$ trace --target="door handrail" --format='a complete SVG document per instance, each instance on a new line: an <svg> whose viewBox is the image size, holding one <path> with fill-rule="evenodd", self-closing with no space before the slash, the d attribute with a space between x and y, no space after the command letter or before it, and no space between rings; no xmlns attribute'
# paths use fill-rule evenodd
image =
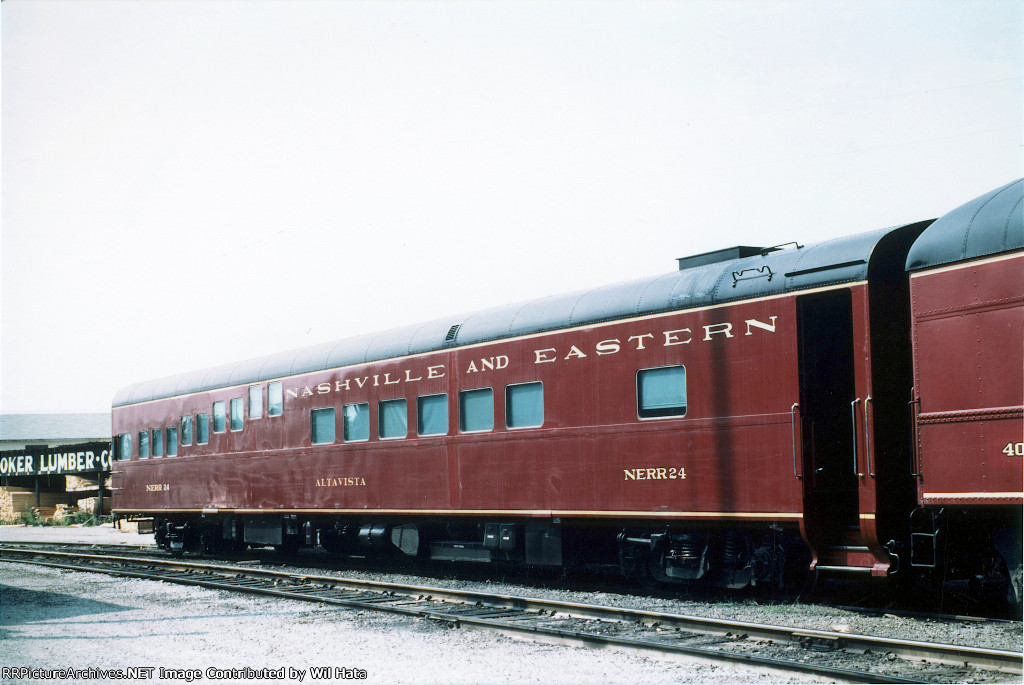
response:
<svg viewBox="0 0 1024 685"><path fill-rule="evenodd" d="M857 413L857 404L861 403L861 398L857 398L851 402L851 420L852 428L853 450L853 464L854 472L857 477L863 477L864 474L858 470L859 465L858 460L858 435L856 423Z"/></svg>
<svg viewBox="0 0 1024 685"><path fill-rule="evenodd" d="M802 477L797 470L797 426L796 428L799 403L794 403L791 407L791 427L792 449L794 476L798 479L802 479Z"/></svg>
<svg viewBox="0 0 1024 685"><path fill-rule="evenodd" d="M876 478L872 468L871 449L869 415L869 406L872 402L872 398L869 394L864 401L864 421L865 443L865 450L867 470L868 474L871 478Z"/></svg>
<svg viewBox="0 0 1024 685"><path fill-rule="evenodd" d="M918 447L918 416L914 406L920 407L920 398L913 396L913 388L912 390L912 398L908 403L908 411L910 415L911 443L911 473L912 477L917 478L921 477L919 462Z"/></svg>

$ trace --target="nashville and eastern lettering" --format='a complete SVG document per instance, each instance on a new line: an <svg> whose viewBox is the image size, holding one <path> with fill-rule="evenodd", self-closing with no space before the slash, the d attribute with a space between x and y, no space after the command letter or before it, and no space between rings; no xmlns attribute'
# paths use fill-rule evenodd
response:
<svg viewBox="0 0 1024 685"><path fill-rule="evenodd" d="M742 329L728 322L714 323L700 326L696 333L689 327L661 331L657 333L649 332L598 341L591 346L575 343L562 348L552 347L533 350L533 364L540 364L586 358L590 355L603 356L618 354L624 350L641 351L656 347L670 347L690 344L695 341L729 340L738 336L752 336L754 329L774 334L777 326L778 315L771 315L766 322L755 319L744 320ZM314 386L293 387L285 390L288 396L297 399L342 392L357 391L364 388L388 386L444 378L448 372L445 364L437 364L416 370L408 369L322 382ZM506 354L470 360L466 364L465 373L477 373L508 368L510 360Z"/></svg>

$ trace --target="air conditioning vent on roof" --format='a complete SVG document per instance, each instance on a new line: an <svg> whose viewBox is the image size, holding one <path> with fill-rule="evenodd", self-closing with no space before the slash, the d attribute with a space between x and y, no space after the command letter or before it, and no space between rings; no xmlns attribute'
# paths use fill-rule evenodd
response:
<svg viewBox="0 0 1024 685"><path fill-rule="evenodd" d="M699 254L676 259L681 270L703 266L714 263L734 260L761 254L765 248L752 246L738 246Z"/></svg>

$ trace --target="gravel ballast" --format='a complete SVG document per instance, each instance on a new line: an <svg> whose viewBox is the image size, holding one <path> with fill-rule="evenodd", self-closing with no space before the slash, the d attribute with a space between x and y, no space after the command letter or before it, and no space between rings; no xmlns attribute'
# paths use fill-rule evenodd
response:
<svg viewBox="0 0 1024 685"><path fill-rule="evenodd" d="M269 599L254 599L225 593L73 573L75 580L50 591L73 597L82 586L95 587L82 598L116 597L117 612L130 612L132 625L144 629L134 641L149 647L130 646L127 653L134 659L157 654L154 664L177 668L194 668L194 663L226 668L235 663L304 669L321 665L364 669L373 682L492 682L496 683L623 682L780 682L780 674L759 673L745 668L654 659L618 652L541 645L485 634L449 629L425 622ZM868 615L831 607L790 604L763 605L752 601L714 602L566 590L460 578L388 574L385 580L637 608L840 632L859 633L1021 651L1021 623L925 621L893 615ZM150 544L152 536L120 533L109 528L28 528L0 526L0 540L91 542L102 544ZM0 572L4 585L4 629L7 625L9 585L38 592L58 581L59 572L18 572L25 580L7 581L12 564L1 564ZM4 654L18 655L17 664L36 665L46 651L34 634L8 643ZM346 569L332 573L348 577L381 580L380 572ZM302 569L302 556L295 559L297 573L332 575L322 568ZM113 651L99 652L86 646L83 653L112 659ZM33 629L51 630L51 620L32 621ZM147 632L159 626L174 628L169 634ZM798 676L786 676L792 683L805 680ZM119 660L121 666L146 664ZM5 655L3 666L12 663Z"/></svg>
<svg viewBox="0 0 1024 685"><path fill-rule="evenodd" d="M808 678L760 672L742 667L642 657L623 652L545 645L380 613L355 611L299 602L257 597L151 581L115 578L99 574L68 572L23 564L0 563L0 623L3 629L1 666L40 669L118 669L142 667L201 671L199 682L316 682L310 668L328 667L333 682L418 683L738 683L810 682ZM0 540L7 542L31 540L109 542L110 529L25 529L2 527ZM258 674L284 670L284 677L256 680L243 670L241 677L207 678L207 669L253 669ZM3 678L4 683L51 682L41 678ZM162 678L154 671L156 682L189 682L184 679ZM136 544L140 536L122 535Z"/></svg>

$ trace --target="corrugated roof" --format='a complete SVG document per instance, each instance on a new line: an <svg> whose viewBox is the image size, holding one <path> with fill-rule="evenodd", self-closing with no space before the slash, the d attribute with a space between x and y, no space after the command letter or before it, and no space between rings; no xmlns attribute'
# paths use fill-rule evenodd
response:
<svg viewBox="0 0 1024 685"><path fill-rule="evenodd" d="M111 435L111 412L102 413L82 413L32 414L28 413L14 414L0 414L0 440L11 442L28 442L109 440Z"/></svg>
<svg viewBox="0 0 1024 685"><path fill-rule="evenodd" d="M129 386L118 392L112 404L116 407L235 385L262 382L294 374L307 373L448 348L631 317L699 307L866 279L869 257L880 240L899 226L787 250L769 250L752 256L684 269L653 277L505 306L409 327L315 346ZM460 325L453 340L445 340L454 325Z"/></svg>
<svg viewBox="0 0 1024 685"><path fill-rule="evenodd" d="M955 209L937 220L927 228L914 244L908 255L906 267L909 271L917 270L1024 249L1024 178L983 195Z"/></svg>

